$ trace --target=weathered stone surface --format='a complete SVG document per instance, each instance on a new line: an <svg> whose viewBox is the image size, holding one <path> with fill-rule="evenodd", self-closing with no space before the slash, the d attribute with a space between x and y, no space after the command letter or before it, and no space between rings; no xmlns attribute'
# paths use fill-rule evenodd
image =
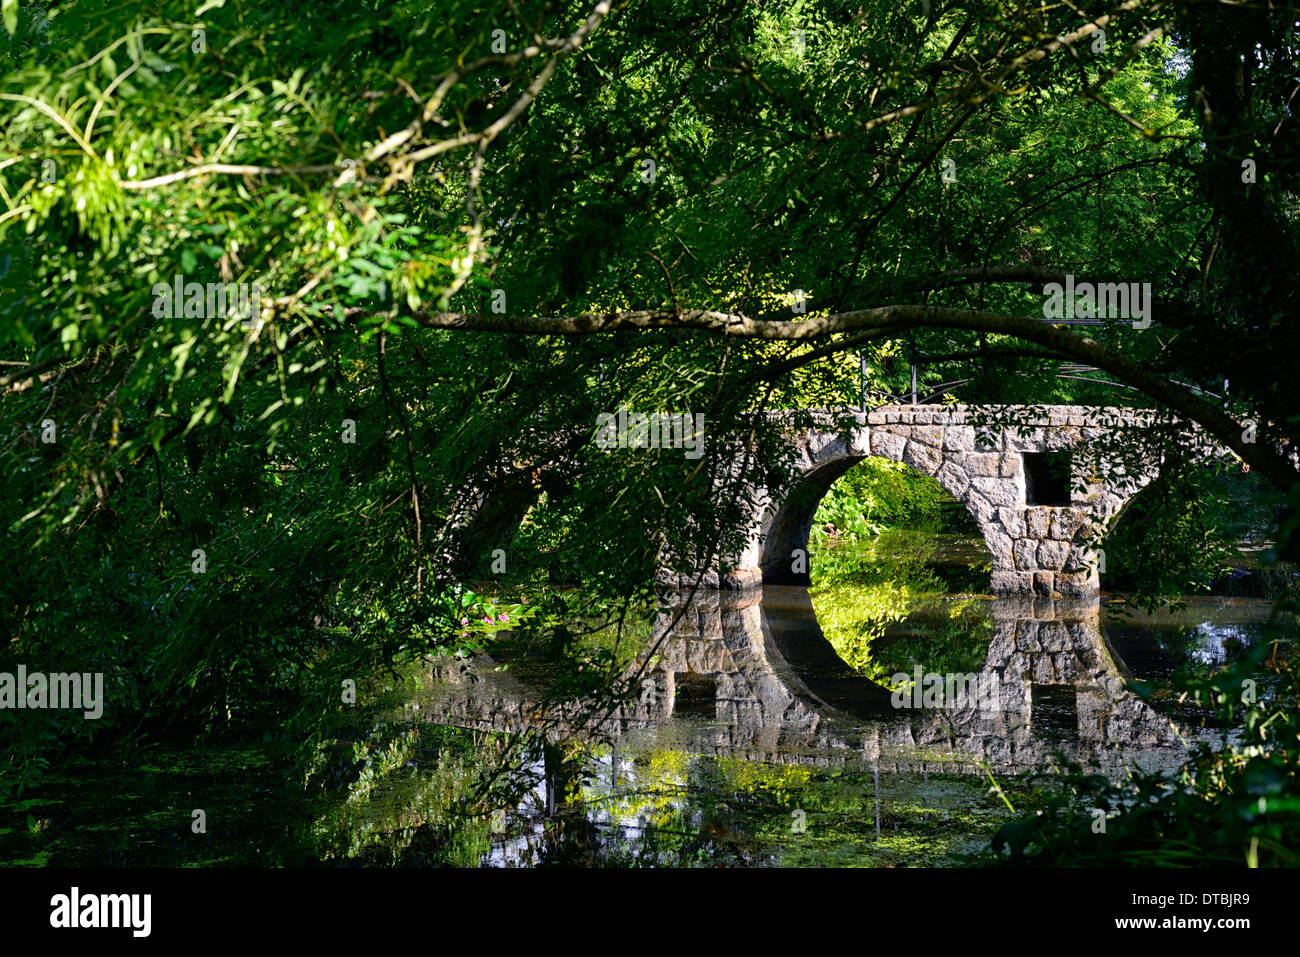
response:
<svg viewBox="0 0 1300 957"><path fill-rule="evenodd" d="M1053 508L1046 506L1027 507L1024 511L1025 522L1028 536L1037 539L1044 539L1048 536Z"/></svg>
<svg viewBox="0 0 1300 957"><path fill-rule="evenodd" d="M1082 646L1088 644L1089 627L1088 623L1084 621L1069 621L1065 624L1073 646Z"/></svg>
<svg viewBox="0 0 1300 957"><path fill-rule="evenodd" d="M1041 655L1034 658L1033 669L1033 679L1036 684L1058 684L1063 682L1055 669L1051 656Z"/></svg>
<svg viewBox="0 0 1300 957"><path fill-rule="evenodd" d="M1034 577L1034 593L1046 597L1052 597L1055 592L1053 585L1055 576L1051 572L1037 571L1033 573Z"/></svg>
<svg viewBox="0 0 1300 957"><path fill-rule="evenodd" d="M761 571L757 569L740 569L728 571L719 578L719 588L733 590L743 590L753 588L762 584L762 578Z"/></svg>
<svg viewBox="0 0 1300 957"><path fill-rule="evenodd" d="M1008 595L1028 595L1032 593L1033 587L1033 580L1032 573L1020 571L1000 570L995 569L991 576L991 589L995 594Z"/></svg>
<svg viewBox="0 0 1300 957"><path fill-rule="evenodd" d="M1037 617L1034 611L1035 600L1027 596L1009 598L994 604L991 610L995 621L999 623L1000 629L1002 622Z"/></svg>
<svg viewBox="0 0 1300 957"><path fill-rule="evenodd" d="M872 430L871 437L872 454L895 461L902 461L903 452L907 443L904 437L893 432L878 428Z"/></svg>
<svg viewBox="0 0 1300 957"><path fill-rule="evenodd" d="M1070 546L1068 554L1061 568L1067 572L1075 572L1088 569L1092 565L1093 552L1085 546L1077 544Z"/></svg>
<svg viewBox="0 0 1300 957"><path fill-rule="evenodd" d="M1014 538L1021 538L1027 535L1026 526L1023 514L1023 509L1016 507L1004 507L997 508L997 520L1006 532Z"/></svg>
<svg viewBox="0 0 1300 957"><path fill-rule="evenodd" d="M1080 598L1098 593L1098 582L1096 576L1089 571L1073 572L1067 572L1056 573L1055 580L1055 586L1060 596L1068 598Z"/></svg>
<svg viewBox="0 0 1300 957"><path fill-rule="evenodd" d="M1060 618L1068 614L1068 610L1052 599L1032 598L1032 616L1037 620L1056 620L1058 616L1058 606L1060 609Z"/></svg>
<svg viewBox="0 0 1300 957"><path fill-rule="evenodd" d="M1013 548L1014 565L1017 570L1032 570L1037 568L1037 551L1038 543L1032 539L1021 539L1015 541Z"/></svg>
<svg viewBox="0 0 1300 957"><path fill-rule="evenodd" d="M970 479L967 473L959 466L950 460L942 465L936 475L937 479L944 488L948 492L960 501L970 484Z"/></svg>
<svg viewBox="0 0 1300 957"><path fill-rule="evenodd" d="M942 451L936 446L924 445L909 441L903 453L903 461L909 465L928 475L933 475L937 472L942 460Z"/></svg>
<svg viewBox="0 0 1300 957"><path fill-rule="evenodd" d="M1004 448L1008 451L1043 451L1046 447L1046 430L1040 427L1028 428L1012 428L1004 431Z"/></svg>
<svg viewBox="0 0 1300 957"><path fill-rule="evenodd" d="M992 523L996 513L995 507L976 490L971 489L966 492L965 500L967 508L982 527Z"/></svg>
<svg viewBox="0 0 1300 957"><path fill-rule="evenodd" d="M814 461L848 454L847 444L844 436L826 433L810 436L806 447L810 457Z"/></svg>
<svg viewBox="0 0 1300 957"><path fill-rule="evenodd" d="M1038 567L1049 570L1058 570L1062 568L1069 550L1068 544L1058 541L1042 541L1037 548L1037 557Z"/></svg>
<svg viewBox="0 0 1300 957"><path fill-rule="evenodd" d="M1077 446L1080 439L1080 429L1072 427L1053 428L1047 431L1045 447L1052 450L1064 449Z"/></svg>
<svg viewBox="0 0 1300 957"><path fill-rule="evenodd" d="M950 426L945 429L943 446L946 451L968 451L976 448L975 443L975 433L973 428L968 426Z"/></svg>
<svg viewBox="0 0 1300 957"><path fill-rule="evenodd" d="M1014 634L1011 630L1003 628L997 628L990 642L986 656L989 661L999 661L1009 657L1014 652Z"/></svg>
<svg viewBox="0 0 1300 957"><path fill-rule="evenodd" d="M1053 652L1061 652L1069 650L1072 645L1069 634L1063 622L1055 621L1042 621L1039 625L1039 640L1044 651Z"/></svg>
<svg viewBox="0 0 1300 957"><path fill-rule="evenodd" d="M983 527L984 539L989 548L995 569L999 567L1012 568L1013 539L1004 533L999 526L993 523L985 523Z"/></svg>
<svg viewBox="0 0 1300 957"><path fill-rule="evenodd" d="M1113 491L1106 489L1099 494L1093 504L1093 513L1103 519L1108 518L1119 510L1125 501L1124 497Z"/></svg>
<svg viewBox="0 0 1300 957"><path fill-rule="evenodd" d="M1049 534L1051 538L1059 540L1069 541L1087 522L1086 516L1078 509L1071 507L1054 509L1050 517Z"/></svg>
<svg viewBox="0 0 1300 957"><path fill-rule="evenodd" d="M1073 654L1064 653L1053 656L1054 670L1061 681L1072 683L1077 679L1080 671L1077 658Z"/></svg>
<svg viewBox="0 0 1300 957"><path fill-rule="evenodd" d="M1018 504L1017 486L1009 480L998 478L973 477L971 481L973 489L978 490L993 506L1012 506Z"/></svg>
<svg viewBox="0 0 1300 957"><path fill-rule="evenodd" d="M999 473L999 463L1003 457L996 453L980 453L965 453L955 456L956 460L971 477L997 477Z"/></svg>
<svg viewBox="0 0 1300 957"><path fill-rule="evenodd" d="M1017 651L1029 653L1036 653L1042 650L1038 639L1037 622L1029 620L1016 621L1015 640L1015 647Z"/></svg>
<svg viewBox="0 0 1300 957"><path fill-rule="evenodd" d="M943 428L939 426L927 425L914 425L909 431L909 440L939 449L943 448Z"/></svg>

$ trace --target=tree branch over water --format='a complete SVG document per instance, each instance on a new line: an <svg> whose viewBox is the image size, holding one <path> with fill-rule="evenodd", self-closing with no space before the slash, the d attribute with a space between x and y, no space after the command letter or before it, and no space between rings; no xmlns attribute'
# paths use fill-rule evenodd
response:
<svg viewBox="0 0 1300 957"><path fill-rule="evenodd" d="M741 315L702 310L644 310L565 317L529 318L449 312L419 312L415 318L422 327L531 336L580 336L629 331L675 330L701 332L714 336L758 340L812 340L843 333L902 332L917 328L941 328L1011 335L1112 373L1160 403L1196 422L1281 489L1290 489L1300 478L1285 455L1271 452L1265 443L1244 441L1242 425L1199 396L1107 346L1039 319L933 306L891 305L795 320L754 320ZM823 347L826 353L854 347L863 340L855 339Z"/></svg>

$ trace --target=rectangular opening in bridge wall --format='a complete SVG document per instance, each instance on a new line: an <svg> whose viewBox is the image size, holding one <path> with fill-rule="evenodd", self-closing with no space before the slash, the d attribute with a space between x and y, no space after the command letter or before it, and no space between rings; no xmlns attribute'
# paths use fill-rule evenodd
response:
<svg viewBox="0 0 1300 957"><path fill-rule="evenodd" d="M1031 711L1030 730L1034 735L1057 740L1075 738L1078 733L1078 722L1076 689L1071 685L1031 684Z"/></svg>
<svg viewBox="0 0 1300 957"><path fill-rule="evenodd" d="M716 710L716 678L691 672L683 672L674 674L675 696L673 710L675 714L691 714L714 718Z"/></svg>
<svg viewBox="0 0 1300 957"><path fill-rule="evenodd" d="M1071 468L1070 451L1026 452L1022 453L1026 486L1026 504L1032 506L1068 506L1071 502L1070 486Z"/></svg>

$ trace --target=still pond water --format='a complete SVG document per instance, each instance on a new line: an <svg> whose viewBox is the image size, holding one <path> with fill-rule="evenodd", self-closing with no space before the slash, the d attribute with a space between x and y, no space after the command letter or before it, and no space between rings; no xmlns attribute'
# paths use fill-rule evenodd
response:
<svg viewBox="0 0 1300 957"><path fill-rule="evenodd" d="M653 627L626 668L625 696L596 707L547 700L558 679L573 680L573 665L534 647L504 644L482 659L431 661L377 687L379 701L345 744L319 749L308 763L288 742L177 751L161 747L73 768L67 776L0 808L0 862L29 866L394 865L523 866L879 866L960 864L986 852L991 832L1053 791L1055 769L1067 760L1118 778L1130 768L1176 768L1196 740L1220 741L1225 731L1174 691L1179 679L1219 667L1264 637L1272 602L1250 597L1193 597L1178 611L1146 616L1109 597L1089 602L995 599L977 591L988 579L980 543L933 535L832 550L812 588L771 587L758 591L666 595ZM202 808L206 830L195 834L193 811Z"/></svg>

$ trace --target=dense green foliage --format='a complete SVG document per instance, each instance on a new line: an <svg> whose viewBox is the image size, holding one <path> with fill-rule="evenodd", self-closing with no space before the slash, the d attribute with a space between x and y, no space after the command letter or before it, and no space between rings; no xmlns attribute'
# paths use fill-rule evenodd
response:
<svg viewBox="0 0 1300 957"><path fill-rule="evenodd" d="M1173 470L1160 476L1132 500L1111 527L1111 532L1102 543L1107 563L1102 587L1124 590L1149 607L1157 603L1176 601L1179 595L1208 591L1220 583L1227 569L1242 564L1235 546L1240 542L1269 542L1268 536L1276 534L1275 512L1282 504L1274 491L1260 483L1245 481L1244 475L1212 467L1192 467L1185 471ZM1277 548L1269 548L1264 557L1271 563L1277 563Z"/></svg>
<svg viewBox="0 0 1300 957"><path fill-rule="evenodd" d="M813 524L813 542L816 547L826 542L828 524L834 526L834 537L861 540L889 528L928 528L956 533L978 534L977 528L965 513L936 481L903 464L881 459L868 459L853 468L832 485L818 507Z"/></svg>
<svg viewBox="0 0 1300 957"><path fill-rule="evenodd" d="M0 671L103 672L109 700L98 722L64 711L0 711L0 790L25 788L112 737L143 742L273 734L314 755L336 738L347 686L424 655L480 652L496 632L520 625L585 669L562 692L606 691L627 646L583 647L589 633L643 634L661 567L703 572L738 542L752 484L790 472L755 412L884 401L910 387L968 402L1150 403L1192 416L1300 504L1283 440L1298 438L1291 324L1299 291L1293 4L1132 3L1108 18L1100 45L1088 24L1103 12L1067 4L620 2L358 0L125 4L2 2L0 45L0 556L8 572L0 584ZM1067 274L1154 285L1153 327L1106 323L1079 335L1042 321L1043 285ZM602 451L591 441L597 415L622 407L705 415L708 455L695 461L675 449ZM829 505L851 535L938 507L888 470ZM254 285L251 314L165 300L178 276L185 283ZM1161 512L1177 553L1199 569L1213 549L1195 512ZM1186 480L1170 475L1171 494L1190 511ZM1187 588L1183 573L1152 588Z"/></svg>

